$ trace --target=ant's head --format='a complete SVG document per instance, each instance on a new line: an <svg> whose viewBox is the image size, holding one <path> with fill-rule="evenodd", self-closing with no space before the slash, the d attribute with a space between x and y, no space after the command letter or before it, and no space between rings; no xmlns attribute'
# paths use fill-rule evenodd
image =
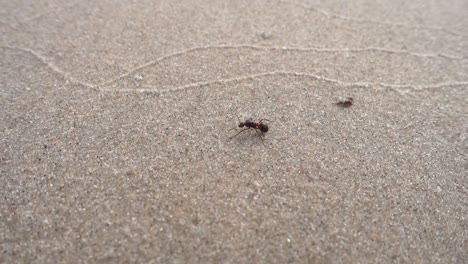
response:
<svg viewBox="0 0 468 264"><path fill-rule="evenodd" d="M268 132L269 129L267 124L265 123L261 123L259 128L260 128L261 131L265 133Z"/></svg>
<svg viewBox="0 0 468 264"><path fill-rule="evenodd" d="M243 126L244 128L245 124L244 122L240 122L238 126L242 128Z"/></svg>

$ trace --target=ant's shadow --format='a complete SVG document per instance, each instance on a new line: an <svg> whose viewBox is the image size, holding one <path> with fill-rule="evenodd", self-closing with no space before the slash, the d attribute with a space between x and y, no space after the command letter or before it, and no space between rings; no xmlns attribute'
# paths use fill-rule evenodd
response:
<svg viewBox="0 0 468 264"><path fill-rule="evenodd" d="M244 128L240 130L237 130L234 135L229 137L227 141L230 142L241 145L249 145L253 147L259 146L263 145L264 147L271 148L271 147L268 141L268 138L266 138L266 133L262 132L259 131L253 128Z"/></svg>

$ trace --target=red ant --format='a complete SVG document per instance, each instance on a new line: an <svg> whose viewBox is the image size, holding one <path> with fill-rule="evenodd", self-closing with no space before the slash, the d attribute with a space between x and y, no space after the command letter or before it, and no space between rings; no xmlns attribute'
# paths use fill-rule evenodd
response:
<svg viewBox="0 0 468 264"><path fill-rule="evenodd" d="M341 107L348 108L352 106L354 101L353 97L346 97L346 99L345 100L341 100L336 103L336 105L343 106Z"/></svg>
<svg viewBox="0 0 468 264"><path fill-rule="evenodd" d="M235 137L241 133L245 131L250 129L254 129L261 138L263 141L264 139L264 133L268 132L269 128L267 123L264 123L264 121L270 121L267 119L261 119L260 121L256 122L251 120L253 119L248 119L243 122L240 122L238 126L241 128L246 127L237 133L233 136L229 138L229 140Z"/></svg>

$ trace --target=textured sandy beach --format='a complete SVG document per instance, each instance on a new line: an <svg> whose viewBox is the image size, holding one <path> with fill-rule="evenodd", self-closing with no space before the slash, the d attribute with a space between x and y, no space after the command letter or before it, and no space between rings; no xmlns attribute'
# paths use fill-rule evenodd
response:
<svg viewBox="0 0 468 264"><path fill-rule="evenodd" d="M468 140L468 1L273 1L61 1L57 0L19 1L0 0L0 263L75 263L80 262L147 263L466 263L468 236ZM254 131L247 131L229 141L239 120L247 117L271 119L264 143ZM349 108L338 107L335 102L352 95L355 104Z"/></svg>

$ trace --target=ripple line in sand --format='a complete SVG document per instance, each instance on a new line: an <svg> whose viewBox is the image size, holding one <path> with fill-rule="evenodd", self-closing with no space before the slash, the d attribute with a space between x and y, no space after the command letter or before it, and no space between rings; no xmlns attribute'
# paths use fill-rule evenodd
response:
<svg viewBox="0 0 468 264"><path fill-rule="evenodd" d="M407 51L388 49L375 47L359 48L347 48L341 49L325 48L311 47L307 48L303 47L284 47L264 46L248 45L215 45L195 47L165 55L132 69L129 71L115 78L108 81L105 81L99 85L105 86L111 84L139 71L156 65L158 63L167 59L198 51L214 49L245 49L262 50L285 51L310 52L327 52L331 53L350 52L358 53L359 52L378 52L394 54L401 54L418 57L427 58L436 58L440 57L452 60L462 60L466 58L447 55L440 53L432 54L418 53Z"/></svg>
<svg viewBox="0 0 468 264"><path fill-rule="evenodd" d="M442 32L456 36L468 37L466 34L447 29L441 27L429 26L414 26L402 23L396 23L392 22L380 21L369 19L362 19L345 16L338 14L329 12L319 8L311 6L306 5L292 1L278 0L281 3L292 5L321 14L322 15L331 18L335 18L341 20L356 22L361 23L368 23L395 27L399 27L413 29L425 29L434 31L438 31Z"/></svg>
<svg viewBox="0 0 468 264"><path fill-rule="evenodd" d="M133 93L137 92L144 93L155 93L160 94L186 90L194 88L200 88L215 84L224 84L246 80L251 80L262 77L278 75L289 76L296 76L307 77L336 84L343 87L380 87L389 88L401 93L407 93L401 89L421 90L428 89L437 89L445 87L458 86L468 86L468 81L458 82L453 82L433 84L393 84L383 83L361 82L345 82L335 79L309 73L292 72L282 71L275 71L271 72L268 72L223 79L193 83L173 88L159 90L150 88L136 89L114 89L98 88L98 91L105 92L113 92L117 93L121 92L126 93Z"/></svg>
<svg viewBox="0 0 468 264"><path fill-rule="evenodd" d="M75 78L69 73L63 71L52 63L48 62L48 59L37 52L31 49L27 48L18 47L4 46L0 46L0 48L21 51L29 54L36 58L39 62L43 64L54 72L59 75L67 81L72 83L81 85L91 89L96 87L95 86L95 85L85 82L79 80Z"/></svg>
<svg viewBox="0 0 468 264"><path fill-rule="evenodd" d="M468 84L468 82L442 83L440 84L415 85L409 84L401 85L381 83L362 82L352 83L348 83L308 73L300 73L280 71L276 71L270 72L211 81L199 82L161 91L152 89L105 89L100 87L113 83L132 74L140 70L154 65L163 60L173 57L200 50L217 49L230 49L247 48L261 50L309 51L324 52L359 52L372 51L412 55L422 57L440 57L443 55L425 54L420 54L402 51L378 48L346 49L305 48L277 47L268 47L249 45L239 45L237 46L225 45L223 46L205 46L192 48L163 56L153 61L137 67L122 75L110 81L104 83L100 85L96 85L79 80L75 78L69 73L63 71L52 63L48 62L48 59L32 49L19 47L4 46L0 46L0 48L22 51L30 54L53 71L63 77L66 81L89 88L107 92L111 91L116 92L154 92L161 93L188 89L194 87L200 87L218 83L224 83L256 78L271 75L289 75L306 76L338 84L342 86L378 86L396 89L409 88L415 89L434 88L438 88L448 86L456 86ZM452 59L463 59L461 58L449 58ZM443 57L448 58L445 55Z"/></svg>

